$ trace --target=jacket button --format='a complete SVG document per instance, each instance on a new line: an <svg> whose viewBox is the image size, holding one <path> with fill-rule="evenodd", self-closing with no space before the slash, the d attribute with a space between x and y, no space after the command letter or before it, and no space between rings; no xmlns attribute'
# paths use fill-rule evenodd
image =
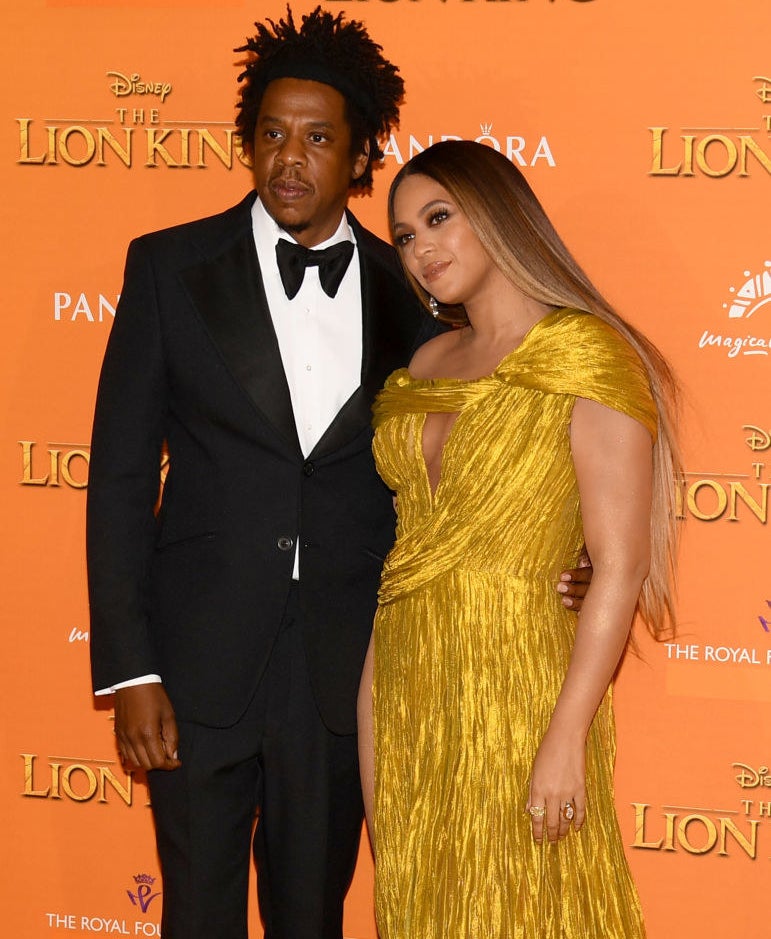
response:
<svg viewBox="0 0 771 939"><path fill-rule="evenodd" d="M294 542L292 538L285 536L280 536L277 541L277 547L282 551L288 551L292 549L294 545Z"/></svg>
<svg viewBox="0 0 771 939"><path fill-rule="evenodd" d="M315 471L315 467L314 462L308 461L303 464L303 472L306 477L312 476Z"/></svg>

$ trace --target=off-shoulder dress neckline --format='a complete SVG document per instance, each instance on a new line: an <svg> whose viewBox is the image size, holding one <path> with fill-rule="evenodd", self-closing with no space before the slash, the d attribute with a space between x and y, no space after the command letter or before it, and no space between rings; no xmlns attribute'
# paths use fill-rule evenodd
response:
<svg viewBox="0 0 771 939"><path fill-rule="evenodd" d="M532 341L533 336L538 334L545 325L560 320L572 310L567 307L559 307L539 319L527 330L519 344L503 356L493 370L489 373L470 379L454 377L415 378L406 366L394 373L394 377L405 378L408 384L427 387L433 386L464 385L488 381L493 378L510 359L521 353L524 348Z"/></svg>

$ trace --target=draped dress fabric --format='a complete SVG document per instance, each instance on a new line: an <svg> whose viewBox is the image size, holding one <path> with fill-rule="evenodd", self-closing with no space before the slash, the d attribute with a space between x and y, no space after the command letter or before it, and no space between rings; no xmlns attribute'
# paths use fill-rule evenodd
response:
<svg viewBox="0 0 771 939"><path fill-rule="evenodd" d="M569 444L569 424L575 397L585 397L631 415L656 436L657 416L644 367L631 347L614 329L590 314L562 308L542 318L491 375L475 380L414 380L405 368L392 373L375 405L375 457L381 477L397 493L397 540L384 565L374 636L374 665L376 906L381 939L634 939L645 935L638 898L626 863L613 800L614 730L610 692L605 696L589 732L587 744L587 822L556 845L534 843L526 807L532 763L561 688L574 640L577 617L562 606L554 587L560 571L576 563L583 541L578 491ZM422 428L428 412L458 413L443 451L440 482L432 494L422 450Z"/></svg>

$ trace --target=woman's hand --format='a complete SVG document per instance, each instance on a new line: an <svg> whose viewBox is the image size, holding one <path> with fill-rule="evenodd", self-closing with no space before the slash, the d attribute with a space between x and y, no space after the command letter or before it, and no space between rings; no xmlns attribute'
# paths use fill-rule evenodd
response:
<svg viewBox="0 0 771 939"><path fill-rule="evenodd" d="M571 824L577 832L582 827L585 817L585 738L579 733L560 733L550 729L545 735L534 760L527 809L531 816L534 841L542 843L545 831L550 842L555 842L568 834Z"/></svg>

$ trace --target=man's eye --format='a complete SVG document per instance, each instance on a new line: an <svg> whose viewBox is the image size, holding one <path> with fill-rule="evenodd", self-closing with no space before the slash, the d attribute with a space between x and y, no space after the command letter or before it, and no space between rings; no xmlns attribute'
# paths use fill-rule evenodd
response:
<svg viewBox="0 0 771 939"><path fill-rule="evenodd" d="M320 133L316 133L311 135L311 141L315 143L319 143L323 142L327 139L326 135Z"/></svg>

